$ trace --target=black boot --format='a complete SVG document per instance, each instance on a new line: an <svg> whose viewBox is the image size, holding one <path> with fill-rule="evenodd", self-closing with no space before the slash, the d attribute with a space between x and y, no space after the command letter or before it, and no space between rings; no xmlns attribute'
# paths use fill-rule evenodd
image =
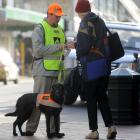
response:
<svg viewBox="0 0 140 140"><path fill-rule="evenodd" d="M34 132L28 131L26 131L25 134L25 136L33 136L34 134Z"/></svg>
<svg viewBox="0 0 140 140"><path fill-rule="evenodd" d="M60 138L64 137L66 135L63 133L55 133L55 137Z"/></svg>

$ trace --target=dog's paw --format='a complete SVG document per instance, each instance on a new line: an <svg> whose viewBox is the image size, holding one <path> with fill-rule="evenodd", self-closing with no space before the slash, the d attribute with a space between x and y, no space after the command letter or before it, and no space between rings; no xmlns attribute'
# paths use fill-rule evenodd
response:
<svg viewBox="0 0 140 140"><path fill-rule="evenodd" d="M21 136L26 136L26 132L22 132Z"/></svg>
<svg viewBox="0 0 140 140"><path fill-rule="evenodd" d="M65 134L63 133L55 133L55 135L57 138L61 138L65 136Z"/></svg>

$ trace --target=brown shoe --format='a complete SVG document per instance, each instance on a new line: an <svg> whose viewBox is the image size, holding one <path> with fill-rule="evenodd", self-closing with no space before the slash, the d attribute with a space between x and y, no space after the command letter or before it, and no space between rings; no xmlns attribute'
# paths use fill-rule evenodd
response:
<svg viewBox="0 0 140 140"><path fill-rule="evenodd" d="M99 135L98 131L94 131L94 133L92 130L92 132L88 134L85 138L88 139L99 139Z"/></svg>
<svg viewBox="0 0 140 140"><path fill-rule="evenodd" d="M108 128L107 140L108 139L115 139L117 134L117 132L115 126L112 126Z"/></svg>

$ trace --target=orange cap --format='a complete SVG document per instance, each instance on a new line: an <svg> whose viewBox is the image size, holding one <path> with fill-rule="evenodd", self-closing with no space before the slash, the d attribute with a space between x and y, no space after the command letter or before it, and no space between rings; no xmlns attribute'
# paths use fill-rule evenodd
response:
<svg viewBox="0 0 140 140"><path fill-rule="evenodd" d="M59 4L55 3L54 3L50 5L49 5L48 9L48 13L51 14L53 14L57 16L61 16L64 15L62 8Z"/></svg>

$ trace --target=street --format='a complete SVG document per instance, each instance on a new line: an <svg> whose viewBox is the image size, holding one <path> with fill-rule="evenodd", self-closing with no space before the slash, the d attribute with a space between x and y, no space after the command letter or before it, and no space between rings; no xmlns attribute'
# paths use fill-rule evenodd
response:
<svg viewBox="0 0 140 140"><path fill-rule="evenodd" d="M44 140L46 139L46 135L45 118L43 114L41 115L41 119L36 133L34 137L29 137L31 138L25 137L13 137L12 135L12 131L13 123L15 119L15 117L5 117L4 114L15 110L15 106L17 98L26 93L32 92L33 85L33 81L30 77L30 79L21 79L17 85L12 82L8 83L8 85L3 85L3 83L0 83L0 96L1 94L0 101L0 139L5 140L13 139L16 140L33 140L31 139L40 140L40 139ZM63 140L84 140L85 136L89 133L88 122L87 114L86 109L86 104L80 102L80 99L77 99L76 103L72 105L68 106L64 105L63 110L61 114L61 132L65 132L66 136ZM117 136L117 140L140 140L140 133L139 135L140 126L138 125L121 126L117 126L118 135ZM99 112L98 113L98 117L99 131L101 140L106 140L105 138L107 133L107 129L104 126L104 125L103 121ZM23 126L23 131L25 128L25 123Z"/></svg>
<svg viewBox="0 0 140 140"><path fill-rule="evenodd" d="M0 83L0 92L1 90L0 96L1 94L0 103L0 125L10 125L6 127L11 127L12 129L12 123L14 122L15 118L16 117L5 117L4 114L14 111L15 109L16 100L23 94L32 92L33 86L33 80L31 79L21 79L18 84L13 84L13 82L9 82L8 85L3 85L3 83ZM63 110L61 113L61 118L62 130L65 131L67 130L63 130L63 126L69 126L69 129L76 129L72 127L76 122L78 128L79 126L79 124L86 124L85 131L86 133L86 129L88 133L87 113L86 110L86 105L85 103L81 103L79 97L74 105L69 106L65 106L64 105ZM46 135L45 130L45 122L44 124L45 118L43 114L41 116L41 120L38 128L37 135ZM102 125L102 119L100 124L99 122L99 125ZM23 129L25 129L25 125L24 123ZM11 133L11 137L12 136L12 132L10 129ZM80 133L80 132L81 131L77 132ZM99 117L100 119L100 114ZM41 130L41 134L40 132Z"/></svg>
<svg viewBox="0 0 140 140"><path fill-rule="evenodd" d="M74 73L70 73L70 78L67 80L69 85L67 91L69 94L65 95L65 102L60 117L60 132L65 133L65 137L61 140L84 140L86 135L90 133L88 120L88 116L86 102L82 102L94 86L91 81L98 75L105 76L109 74L110 70L110 64L109 60L111 60L111 70L112 70L107 93L109 98L109 102L112 115L117 132L116 140L140 140L140 55L140 0L56 0L0 0L0 78L3 82L0 81L0 140L48 140L46 133L46 122L44 114L42 113L37 130L32 137L24 136L20 136L20 126L16 127L18 135L17 137L13 136L14 121L16 120L16 117L6 116L4 115L15 111L15 106L18 98L25 94L33 92L33 80L32 75L36 76L52 74L56 71L60 70L61 60L65 60L64 65L65 69L71 70L76 66L80 67L79 71L82 78L87 78L91 83L84 85L85 83L80 79L78 75ZM102 106L98 106L99 100L96 106L101 107L104 118L102 118L99 108L93 113L97 115L97 126L99 134L99 140L107 140L106 137L110 129L106 128L104 121L110 113L104 105L104 110ZM104 88L104 80L96 83L101 88L93 91L97 96L92 97L91 102L97 99ZM37 86L42 87L45 83L42 78ZM22 130L26 132L26 121L23 125ZM59 81L66 77L60 73ZM52 83L46 81L48 86ZM92 110L95 106L93 104L91 108ZM77 93L81 96L77 98ZM108 124L112 124L109 119ZM82 87L82 90L76 90ZM105 101L102 97L102 103ZM30 105L26 104L28 109ZM61 65L61 70L64 68ZM104 111L107 113L104 115ZM60 56L65 55L65 57ZM52 139L57 140L57 138Z"/></svg>
<svg viewBox="0 0 140 140"><path fill-rule="evenodd" d="M0 96L1 94L0 103L0 125L6 125L10 132L12 137L12 123L14 122L15 118L16 117L5 117L4 114L14 111L15 109L16 100L23 94L32 92L33 86L33 80L31 79L21 79L18 84L13 84L13 82L9 82L8 85L3 85L2 81L0 84ZM79 98L79 102L77 99L77 101L74 105L68 106L64 106L63 110L61 114L61 118L62 130L64 131L62 126L69 125L69 127L73 127L70 129L74 129L73 126L74 123L78 124L81 123L86 123L87 125L87 118L85 106L85 103L81 103ZM45 118L43 114L41 116L41 120L38 128L37 135L42 135L46 136L45 123L44 124ZM23 126L23 129L25 129L25 123ZM86 129L88 130L88 128L83 128ZM88 127L88 125L86 126ZM1 132L1 128L0 130ZM79 132L80 134L80 131Z"/></svg>
<svg viewBox="0 0 140 140"><path fill-rule="evenodd" d="M1 90L0 96L1 94L0 103L0 123L3 123L8 121L12 121L10 116L10 120L9 117L4 117L4 113L6 113L14 111L17 98L18 98L22 95L26 93L31 93L33 88L33 81L32 79L24 80L26 79L19 81L19 83L18 84L14 84L11 82L7 84L9 85L3 85L3 83L0 83L0 92ZM74 105L70 106L64 106L62 113L62 122L69 122L74 121L83 122L87 121L87 117L85 107L85 103L81 103L79 98L76 103ZM44 118L43 116L42 118Z"/></svg>
<svg viewBox="0 0 140 140"><path fill-rule="evenodd" d="M0 123L4 123L8 121L8 122L10 121L12 122L14 118L8 118L4 117L4 114L11 111L14 111L15 107L15 105L17 98L26 93L32 92L33 83L32 79L21 79L18 84L13 84L13 82L9 82L8 85L3 85L3 82L0 82L0 97L1 95L0 102Z"/></svg>

